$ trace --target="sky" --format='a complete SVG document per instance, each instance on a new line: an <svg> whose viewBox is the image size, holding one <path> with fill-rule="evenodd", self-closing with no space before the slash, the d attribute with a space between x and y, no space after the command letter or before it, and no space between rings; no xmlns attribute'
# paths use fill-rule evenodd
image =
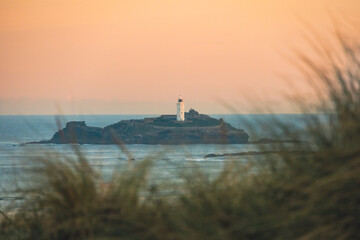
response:
<svg viewBox="0 0 360 240"><path fill-rule="evenodd" d="M330 15L356 19L360 13L360 0L223 0L105 0L0 0L0 114L150 114L175 113L178 95L183 96L187 111L191 106L202 113L232 113L250 113L259 107L274 106L277 113L293 113L298 111L284 100L284 96L295 89L290 82L297 77L297 72L287 58L293 50L308 51L303 36L308 25L325 32L330 32L333 26ZM296 91L306 95L307 88L304 84L297 82Z"/></svg>

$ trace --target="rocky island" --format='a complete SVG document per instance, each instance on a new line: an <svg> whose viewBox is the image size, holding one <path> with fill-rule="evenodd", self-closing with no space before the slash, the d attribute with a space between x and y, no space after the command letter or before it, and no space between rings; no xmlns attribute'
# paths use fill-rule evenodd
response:
<svg viewBox="0 0 360 240"><path fill-rule="evenodd" d="M35 142L44 144L48 143L61 144L77 143L80 144L175 144L241 144L248 143L249 136L244 130L235 128L221 119L216 119L204 114L200 114L191 108L189 112L183 112L183 120L179 121L176 115L162 115L159 117L147 118L140 120L123 120L117 123L107 126L103 128L87 126L84 121L76 121L68 122L65 128L56 132L50 140Z"/></svg>

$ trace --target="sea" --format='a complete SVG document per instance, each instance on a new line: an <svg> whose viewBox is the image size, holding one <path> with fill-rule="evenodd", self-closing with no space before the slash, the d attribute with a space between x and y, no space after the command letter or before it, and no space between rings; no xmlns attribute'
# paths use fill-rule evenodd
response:
<svg viewBox="0 0 360 240"><path fill-rule="evenodd" d="M24 144L30 142L50 139L55 132L64 127L67 121L85 121L88 126L103 127L127 119L142 119L146 117L153 117L157 115L41 115L27 116L1 115L0 120L0 207L16 200L22 200L19 193L36 185L33 169L42 163L38 160L45 158L50 161L54 159L72 159L76 161L79 152L101 176L104 182L109 181L115 174L119 174L123 171L130 171L134 164L147 160L151 160L152 166L149 176L151 184L166 182L182 182L181 176L184 171L201 170L210 176L216 176L223 168L229 159L224 157L204 158L208 154L218 154L257 151L259 144L232 144L226 145L208 144L186 145L147 145L137 144L125 146L126 150L116 145L92 145L88 144L78 145L37 144ZM217 119L222 118L236 128L240 128L248 132L252 141L262 138L271 138L274 131L273 126L268 122L278 121L300 129L304 126L304 115L296 114L271 115L255 114L251 115L229 114L210 115ZM230 161L247 162L259 157L239 156ZM129 153L134 160L129 161Z"/></svg>

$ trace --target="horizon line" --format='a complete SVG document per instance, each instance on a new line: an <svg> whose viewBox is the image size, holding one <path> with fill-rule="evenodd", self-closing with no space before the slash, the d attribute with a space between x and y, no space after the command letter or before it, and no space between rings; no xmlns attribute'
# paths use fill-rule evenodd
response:
<svg viewBox="0 0 360 240"><path fill-rule="evenodd" d="M159 114L139 113L135 114L127 113L107 113L103 114L99 113L85 113L77 114L70 113L66 114L0 114L0 116L116 116L120 115L137 116L143 116L150 115L148 116L164 115L168 115L170 114L163 113ZM302 115L321 114L330 114L332 113L320 112L299 113L292 113L201 113L199 114L214 115ZM177 114L172 114L175 115Z"/></svg>

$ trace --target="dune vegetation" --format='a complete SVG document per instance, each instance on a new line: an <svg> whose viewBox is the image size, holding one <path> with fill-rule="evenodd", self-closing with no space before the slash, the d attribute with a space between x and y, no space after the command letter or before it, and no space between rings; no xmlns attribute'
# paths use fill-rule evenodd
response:
<svg viewBox="0 0 360 240"><path fill-rule="evenodd" d="M314 49L324 58L320 63L300 54L299 64L306 78L314 82L320 99L317 103L317 110L324 113L325 120L310 116L304 120L306 125L305 132L299 133L288 127L276 122L269 123L276 134L285 134L290 140L299 141L305 136L309 144L303 145L299 152L288 151L288 144L277 142L280 151L275 154L270 154L258 161L250 161L246 164L239 164L235 161L227 163L219 175L213 178L195 168L182 173L183 182L178 195L170 198L159 196L158 192L163 186L148 185L148 174L155 159L133 163L131 170L114 175L111 181L105 183L79 151L75 161L43 158L39 160L42 166L35 171L44 180L34 190L39 197L28 199L20 210L10 213L1 211L0 239L145 239L202 240L221 239L225 240L244 239L360 239L360 56L360 45L341 34L337 34L336 38L341 50L333 52L321 47ZM258 149L266 152L272 149Z"/></svg>

